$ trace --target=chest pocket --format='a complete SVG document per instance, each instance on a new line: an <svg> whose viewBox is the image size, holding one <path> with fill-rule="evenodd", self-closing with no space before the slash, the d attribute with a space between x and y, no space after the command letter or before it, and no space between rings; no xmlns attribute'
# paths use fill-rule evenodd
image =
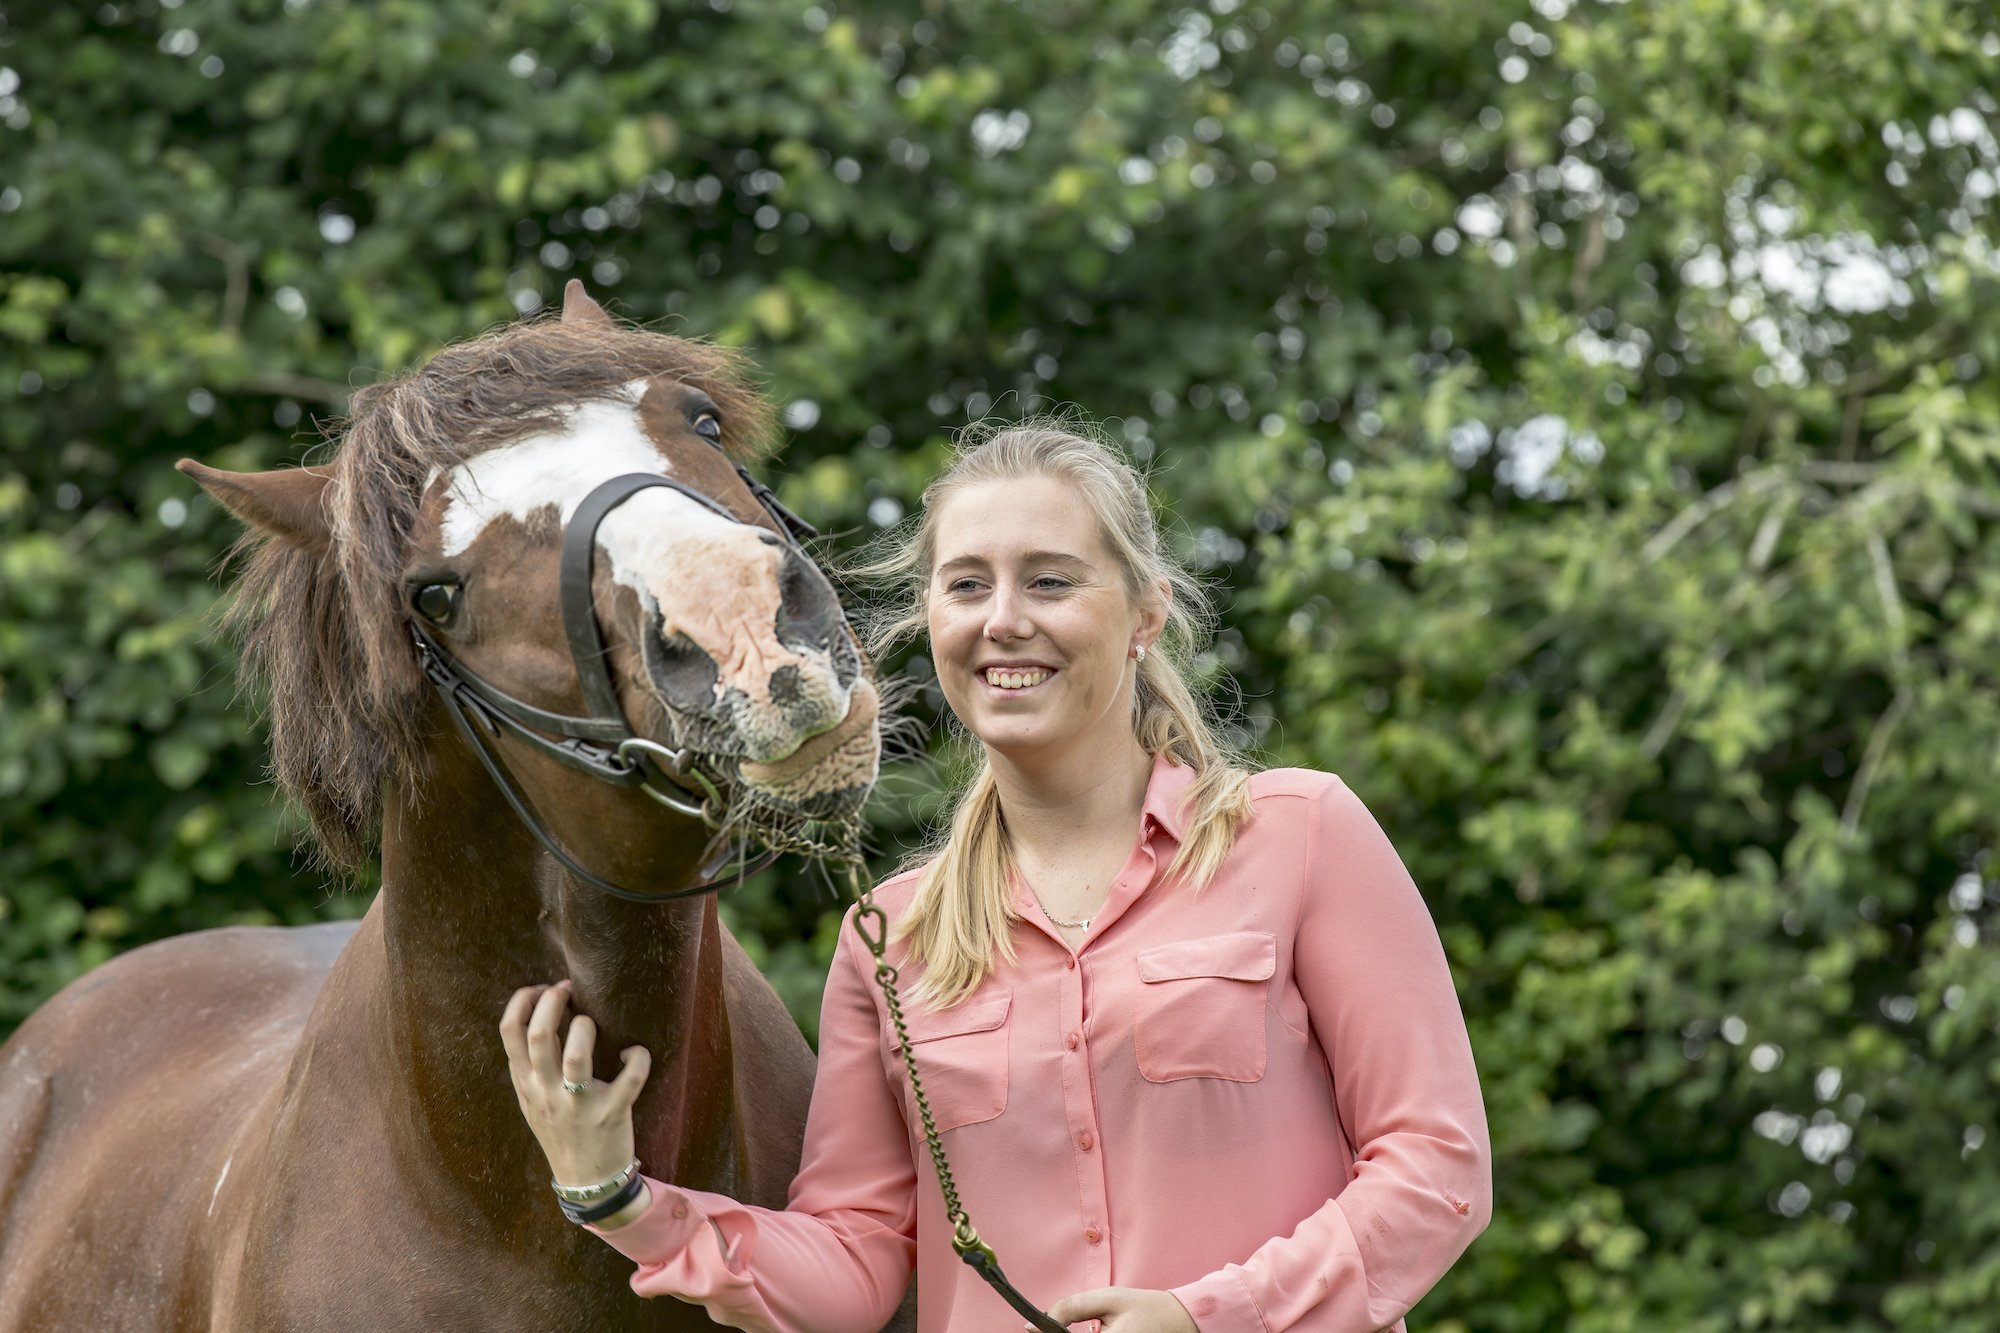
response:
<svg viewBox="0 0 2000 1333"><path fill-rule="evenodd" d="M1011 1003L1011 991L935 1011L912 1005L905 1013L911 1048L938 1131L993 1119L1005 1111L1009 1088L1010 1026L1007 1021ZM901 1070L902 1059L892 1026L890 1033L893 1066ZM913 1131L921 1131L921 1121L916 1118L914 1097L906 1089Z"/></svg>
<svg viewBox="0 0 2000 1333"><path fill-rule="evenodd" d="M1251 1083L1262 1078L1266 1063L1265 1007L1269 980L1275 975L1276 937L1264 932L1239 932L1165 944L1138 953L1136 962L1140 984L1134 1021L1135 1056L1142 1076L1153 1083L1200 1077Z"/></svg>

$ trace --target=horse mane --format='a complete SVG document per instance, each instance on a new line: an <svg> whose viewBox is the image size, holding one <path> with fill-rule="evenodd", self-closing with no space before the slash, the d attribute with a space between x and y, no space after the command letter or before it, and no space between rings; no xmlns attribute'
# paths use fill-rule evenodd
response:
<svg viewBox="0 0 2000 1333"><path fill-rule="evenodd" d="M382 783L392 770L424 777L418 723L429 694L408 633L400 586L408 536L432 472L559 422L566 407L613 396L631 380L665 375L706 391L721 410L725 450L742 459L763 456L775 441L773 410L754 385L749 359L733 349L626 326L546 320L513 325L444 349L416 370L355 392L349 417L329 428L330 478L322 499L332 535L331 549L319 554L255 529L246 529L228 554L245 565L223 625L240 636L242 685L267 699L271 774L307 816L324 866L352 872L370 859L379 839Z"/></svg>

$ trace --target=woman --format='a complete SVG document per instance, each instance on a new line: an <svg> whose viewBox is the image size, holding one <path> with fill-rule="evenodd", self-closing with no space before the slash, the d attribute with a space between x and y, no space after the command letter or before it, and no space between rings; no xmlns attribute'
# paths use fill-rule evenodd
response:
<svg viewBox="0 0 2000 1333"><path fill-rule="evenodd" d="M873 572L900 575L907 595L878 648L925 628L945 700L984 755L941 840L875 895L897 924L890 952L907 986L910 1038L967 1209L1019 1288L1046 1299L1058 1323L1100 1320L1105 1333L1395 1328L1490 1217L1490 1151L1473 1058L1438 936L1419 894L1375 820L1336 776L1297 768L1245 773L1219 744L1185 680L1205 619L1199 588L1164 554L1139 476L1104 446L1052 425L1010 428L967 450L926 492L917 530ZM696 1302L731 1326L819 1332L878 1329L895 1308L915 1256L921 1330L1015 1330L1021 1321L957 1258L867 951L843 928L824 999L819 1068L800 1173L782 1213L650 1180L596 1228L639 1265L634 1290ZM648 1066L636 1049L616 1081L590 1079L591 1024L580 1016L558 1048L567 986L517 992L501 1025L523 1111L563 1185L614 1180L632 1154L631 1108Z"/></svg>

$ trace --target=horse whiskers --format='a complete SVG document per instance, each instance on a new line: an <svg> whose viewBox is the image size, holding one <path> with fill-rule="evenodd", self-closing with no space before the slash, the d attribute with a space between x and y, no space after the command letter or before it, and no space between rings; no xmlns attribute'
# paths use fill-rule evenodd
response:
<svg viewBox="0 0 2000 1333"><path fill-rule="evenodd" d="M724 786L729 799L721 822L710 842L711 847L733 838L737 843L737 864L745 864L754 856L754 846L813 857L831 855L846 856L858 840L845 826L833 826L771 802L736 782ZM832 840L819 830L829 827L839 828Z"/></svg>
<svg viewBox="0 0 2000 1333"><path fill-rule="evenodd" d="M861 856L865 826L858 810L833 819L816 818L772 804L751 792L747 801L733 807L725 829L737 829L769 849L797 854L810 859L830 858L849 860Z"/></svg>

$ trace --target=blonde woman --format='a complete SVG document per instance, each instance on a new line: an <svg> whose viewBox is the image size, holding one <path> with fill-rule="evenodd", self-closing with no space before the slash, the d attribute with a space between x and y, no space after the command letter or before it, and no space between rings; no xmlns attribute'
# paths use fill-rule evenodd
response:
<svg viewBox="0 0 2000 1333"><path fill-rule="evenodd" d="M903 603L880 629L878 648L923 630L946 702L983 757L936 845L876 891L896 926L891 952L908 986L910 1035L965 1206L1019 1288L1054 1303L1053 1319L1113 1333L1400 1330L1403 1316L1456 1259L1491 1216L1490 1150L1474 1060L1436 929L1397 854L1360 800L1334 775L1295 768L1250 772L1220 744L1187 682L1191 656L1208 625L1200 590L1165 554L1139 475L1102 443L1047 423L1006 429L970 447L927 490L913 532L874 572L902 579ZM697 1303L729 1327L820 1332L877 1330L895 1309L914 1261L922 1333L1014 1332L1022 1321L953 1254L944 1207L866 949L844 928L825 992L818 1074L801 1168L783 1212L654 1181L596 1229L637 1264L635 1291ZM639 1058L614 1082L591 1080L588 1024L557 1044L568 991L560 986L519 991L501 1023L520 1103L560 1182L583 1186L616 1174L633 1153L630 1108L645 1074Z"/></svg>

